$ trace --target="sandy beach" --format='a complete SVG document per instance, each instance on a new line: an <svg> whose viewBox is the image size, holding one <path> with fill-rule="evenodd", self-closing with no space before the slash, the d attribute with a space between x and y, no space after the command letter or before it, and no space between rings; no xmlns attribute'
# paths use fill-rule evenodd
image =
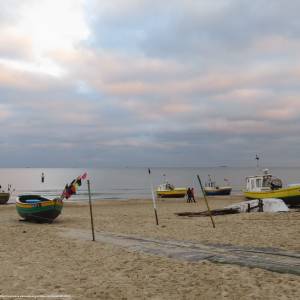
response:
<svg viewBox="0 0 300 300"><path fill-rule="evenodd" d="M300 276L273 272L258 268L251 268L228 264L218 264L205 261L195 263L133 251L107 243L91 241L90 220L88 203L65 203L63 213L51 224L39 224L20 222L14 204L0 206L1 238L1 269L0 299L10 296L32 296L45 295L57 299L67 298L72 299L298 299L300 287ZM212 228L209 217L177 217L177 212L206 210L203 199L198 199L197 203L185 203L184 199L158 200L159 226L155 225L153 209L151 200L132 200L123 201L93 201L94 224L96 232L104 232L118 234L125 234L148 238L158 238L164 240L191 241L208 244L221 244L241 246L277 248L291 251L300 252L299 212L294 211L286 213L258 213L215 216L216 228ZM238 196L227 196L209 198L210 208L221 208L229 204L242 201L242 197ZM86 231L88 240L71 237L63 234L69 230Z"/></svg>

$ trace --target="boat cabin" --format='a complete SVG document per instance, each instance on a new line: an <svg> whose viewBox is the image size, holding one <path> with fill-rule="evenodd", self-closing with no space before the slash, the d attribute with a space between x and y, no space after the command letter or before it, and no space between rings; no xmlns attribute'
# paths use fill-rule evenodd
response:
<svg viewBox="0 0 300 300"><path fill-rule="evenodd" d="M218 188L216 186L216 182L214 181L209 180L208 182L205 182L205 187L216 188Z"/></svg>
<svg viewBox="0 0 300 300"><path fill-rule="evenodd" d="M222 186L216 184L216 181L213 181L210 175L208 175L208 180L209 181L205 182L205 188L217 189L227 187L228 187L229 189L230 185L228 181L228 179L224 178L224 180L225 184Z"/></svg>
<svg viewBox="0 0 300 300"><path fill-rule="evenodd" d="M273 178L272 174L270 174L268 169L265 169L262 175L250 176L246 177L246 190L248 191L255 192L268 191L276 189L282 188L282 184L281 180L277 178Z"/></svg>
<svg viewBox="0 0 300 300"><path fill-rule="evenodd" d="M208 175L208 182L205 182L205 186L206 188L210 188L214 189L219 187L216 186L216 181L213 181L210 175Z"/></svg>
<svg viewBox="0 0 300 300"><path fill-rule="evenodd" d="M157 191L173 190L176 188L171 184L167 182L158 186Z"/></svg>

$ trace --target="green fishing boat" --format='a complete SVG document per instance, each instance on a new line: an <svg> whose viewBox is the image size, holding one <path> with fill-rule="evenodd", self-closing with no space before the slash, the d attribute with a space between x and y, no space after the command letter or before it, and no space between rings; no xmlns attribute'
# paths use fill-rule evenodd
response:
<svg viewBox="0 0 300 300"><path fill-rule="evenodd" d="M25 220L29 221L33 221L41 223L52 223L54 219L58 217L62 210L63 206L63 202L61 198L57 198L52 200L42 197L38 195L22 195L17 197L16 202L16 207L17 211L21 217Z"/></svg>
<svg viewBox="0 0 300 300"><path fill-rule="evenodd" d="M40 223L51 223L61 214L63 207L63 200L70 198L74 194L75 194L83 179L87 177L86 171L83 175L79 176L70 183L66 185L60 197L55 198L51 200L46 198L39 195L21 195L17 197L16 202L16 209L18 213L24 220L28 221L32 221Z"/></svg>

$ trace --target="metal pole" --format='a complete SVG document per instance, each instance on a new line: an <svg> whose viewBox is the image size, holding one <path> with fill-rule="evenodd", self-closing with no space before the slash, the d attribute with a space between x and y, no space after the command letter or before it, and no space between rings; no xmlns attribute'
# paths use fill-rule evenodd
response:
<svg viewBox="0 0 300 300"><path fill-rule="evenodd" d="M91 193L90 186L90 182L88 179L87 182L88 187L89 201L90 213L91 223L92 233L93 241L95 241L94 226L93 217L92 208Z"/></svg>
<svg viewBox="0 0 300 300"><path fill-rule="evenodd" d="M210 216L213 227L214 228L215 228L215 224L213 219L212 214L210 210L206 196L206 194L202 185L201 179L200 178L198 174L197 176L198 180L203 194L205 202L206 202L207 210L208 208L209 216Z"/></svg>

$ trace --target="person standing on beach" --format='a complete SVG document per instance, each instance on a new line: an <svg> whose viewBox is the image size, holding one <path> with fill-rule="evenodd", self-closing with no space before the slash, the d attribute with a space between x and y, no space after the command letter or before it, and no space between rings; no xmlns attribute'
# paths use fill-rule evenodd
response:
<svg viewBox="0 0 300 300"><path fill-rule="evenodd" d="M45 177L43 172L41 175L41 182L44 183Z"/></svg>
<svg viewBox="0 0 300 300"><path fill-rule="evenodd" d="M190 186L187 190L187 203L190 203L192 200L191 195L191 191Z"/></svg>
<svg viewBox="0 0 300 300"><path fill-rule="evenodd" d="M194 203L196 202L194 192L194 188L192 187L190 191L191 193L191 202L195 202Z"/></svg>

